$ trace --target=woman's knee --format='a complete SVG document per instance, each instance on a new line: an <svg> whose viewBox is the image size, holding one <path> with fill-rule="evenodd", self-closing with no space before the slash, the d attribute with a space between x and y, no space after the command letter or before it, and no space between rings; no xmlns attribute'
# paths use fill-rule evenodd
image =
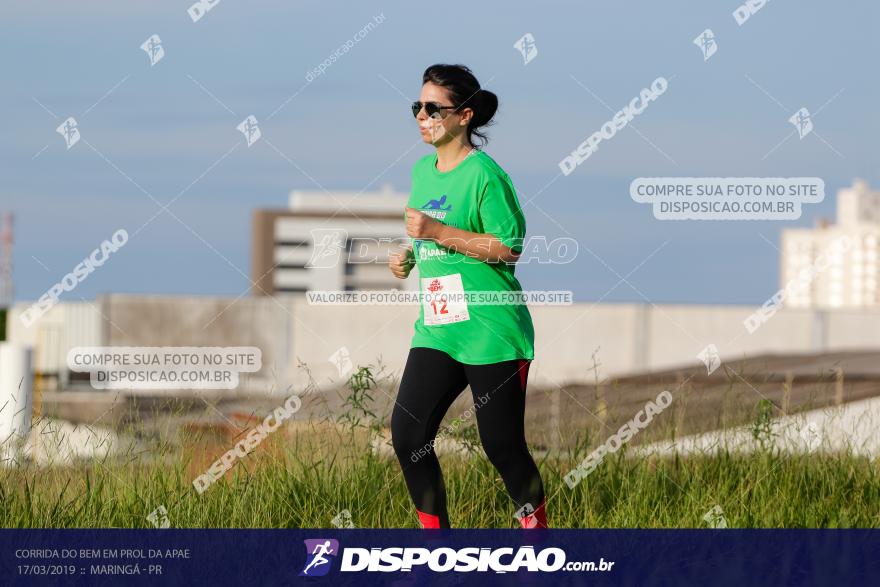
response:
<svg viewBox="0 0 880 587"><path fill-rule="evenodd" d="M409 415L403 410L396 408L392 415L391 423L392 445L397 456L402 463L413 462L413 455L418 455L424 437L422 427Z"/></svg>
<svg viewBox="0 0 880 587"><path fill-rule="evenodd" d="M481 438L482 442L483 448L490 462L499 470L512 466L521 466L524 461L530 461L531 457L527 446L524 440L518 441L509 439L493 438Z"/></svg>

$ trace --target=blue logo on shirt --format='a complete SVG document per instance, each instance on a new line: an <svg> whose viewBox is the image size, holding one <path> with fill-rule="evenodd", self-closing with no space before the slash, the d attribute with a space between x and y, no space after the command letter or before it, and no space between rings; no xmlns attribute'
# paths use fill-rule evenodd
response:
<svg viewBox="0 0 880 587"><path fill-rule="evenodd" d="M452 210L452 204L446 204L447 197L446 193L438 199L431 199L424 205L420 208L424 213L436 219L442 219L446 216L446 212Z"/></svg>
<svg viewBox="0 0 880 587"><path fill-rule="evenodd" d="M438 210L452 210L452 205L450 204L444 207L447 198L447 194L443 194L439 200L435 199L430 199L421 209Z"/></svg>

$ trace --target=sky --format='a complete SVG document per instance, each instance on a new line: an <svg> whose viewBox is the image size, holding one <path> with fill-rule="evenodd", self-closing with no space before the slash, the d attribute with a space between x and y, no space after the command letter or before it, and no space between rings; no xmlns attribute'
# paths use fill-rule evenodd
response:
<svg viewBox="0 0 880 587"><path fill-rule="evenodd" d="M193 22L187 2L7 2L0 4L0 103L5 123L0 130L0 209L15 212L15 300L36 300L121 227L131 240L75 288L68 299L91 298L108 292L238 296L250 288L250 222L253 209L286 207L290 190L374 190L387 183L406 193L412 165L432 148L421 143L408 104L418 96L423 69L436 62L465 63L501 101L486 151L510 174L525 212L529 236L576 239L579 254L568 264L524 264L516 270L524 289L571 290L578 301L728 304L761 304L779 288L779 239L784 227L811 227L819 217L833 218L836 191L861 177L880 190L877 54L878 3L865 0L840 3L777 0L763 5L740 25L733 15L740 2L446 2L438 3L301 1L248 3L220 0ZM637 177L819 177L826 183L825 201L806 205L798 220L733 221L657 220L648 205L632 201L628 186ZM668 80L667 90L569 175L560 175L559 162L659 76ZM371 29L311 82L306 75L371 22ZM799 138L788 118L803 106L812 112L815 132ZM68 117L76 118L81 140L69 149L55 129ZM692 41L708 27L714 34L718 51L707 60ZM263 136L249 147L236 126L252 114ZM141 44L158 34L165 55L152 66ZM533 36L537 53L528 63L514 45L526 32Z"/></svg>

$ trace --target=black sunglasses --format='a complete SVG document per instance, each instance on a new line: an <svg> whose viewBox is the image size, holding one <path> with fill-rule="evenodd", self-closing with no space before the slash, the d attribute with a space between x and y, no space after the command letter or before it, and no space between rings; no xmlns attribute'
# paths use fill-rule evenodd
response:
<svg viewBox="0 0 880 587"><path fill-rule="evenodd" d="M442 118L441 111L447 109L455 110L459 107L453 106L448 107L446 106L442 106L436 102L427 102L423 103L418 100L411 105L413 116L417 117L423 107L430 118Z"/></svg>

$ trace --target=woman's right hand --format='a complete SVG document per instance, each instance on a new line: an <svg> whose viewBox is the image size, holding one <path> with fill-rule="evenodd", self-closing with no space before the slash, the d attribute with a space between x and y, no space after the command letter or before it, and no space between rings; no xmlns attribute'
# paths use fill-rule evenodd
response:
<svg viewBox="0 0 880 587"><path fill-rule="evenodd" d="M389 258L389 267L394 276L400 279L406 279L414 265L414 258L411 246L405 246L398 251L391 254Z"/></svg>

